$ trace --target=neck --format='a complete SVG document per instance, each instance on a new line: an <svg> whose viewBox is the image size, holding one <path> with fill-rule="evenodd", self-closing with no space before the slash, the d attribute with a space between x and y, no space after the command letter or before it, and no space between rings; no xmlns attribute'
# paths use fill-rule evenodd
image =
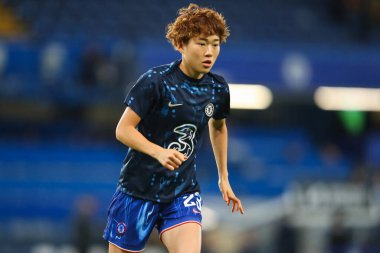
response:
<svg viewBox="0 0 380 253"><path fill-rule="evenodd" d="M187 66L186 65L183 60L182 60L179 66L179 67L184 74L191 78L196 79L201 79L204 75L203 73L199 73L194 71L190 68Z"/></svg>

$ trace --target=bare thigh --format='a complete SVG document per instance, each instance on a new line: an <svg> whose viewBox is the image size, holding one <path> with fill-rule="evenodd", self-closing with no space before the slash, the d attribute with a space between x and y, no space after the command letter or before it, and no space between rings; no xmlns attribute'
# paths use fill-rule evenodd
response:
<svg viewBox="0 0 380 253"><path fill-rule="evenodd" d="M171 229L164 232L161 237L162 241L169 251L169 253L201 253L201 226L196 223L187 223Z"/></svg>
<svg viewBox="0 0 380 253"><path fill-rule="evenodd" d="M110 243L109 244L109 248L108 253L133 253L133 252L120 249L120 248Z"/></svg>

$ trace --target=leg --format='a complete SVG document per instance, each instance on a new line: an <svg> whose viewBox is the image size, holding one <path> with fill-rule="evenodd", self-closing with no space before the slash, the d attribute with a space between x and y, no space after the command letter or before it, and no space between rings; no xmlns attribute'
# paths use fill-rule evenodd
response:
<svg viewBox="0 0 380 253"><path fill-rule="evenodd" d="M109 243L109 246L108 253L134 253L131 251L122 250L121 248L120 248L111 243ZM139 251L134 251L134 252L138 252Z"/></svg>
<svg viewBox="0 0 380 253"><path fill-rule="evenodd" d="M201 226L197 223L189 222L165 231L161 235L161 239L162 241L169 251L169 253L201 253Z"/></svg>

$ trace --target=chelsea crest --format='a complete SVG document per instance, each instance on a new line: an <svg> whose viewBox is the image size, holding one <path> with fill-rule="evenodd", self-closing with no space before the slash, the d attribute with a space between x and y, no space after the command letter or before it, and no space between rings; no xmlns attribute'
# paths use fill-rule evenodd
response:
<svg viewBox="0 0 380 253"><path fill-rule="evenodd" d="M214 111L214 105L211 103L210 103L206 105L205 110L205 114L209 117L211 117L213 115Z"/></svg>

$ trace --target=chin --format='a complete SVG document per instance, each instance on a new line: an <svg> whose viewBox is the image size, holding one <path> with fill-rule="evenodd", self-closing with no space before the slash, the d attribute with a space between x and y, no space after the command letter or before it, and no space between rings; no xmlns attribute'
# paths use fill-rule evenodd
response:
<svg viewBox="0 0 380 253"><path fill-rule="evenodd" d="M203 68L203 69L199 71L199 73L204 74L206 74L210 72L211 70L211 68Z"/></svg>

